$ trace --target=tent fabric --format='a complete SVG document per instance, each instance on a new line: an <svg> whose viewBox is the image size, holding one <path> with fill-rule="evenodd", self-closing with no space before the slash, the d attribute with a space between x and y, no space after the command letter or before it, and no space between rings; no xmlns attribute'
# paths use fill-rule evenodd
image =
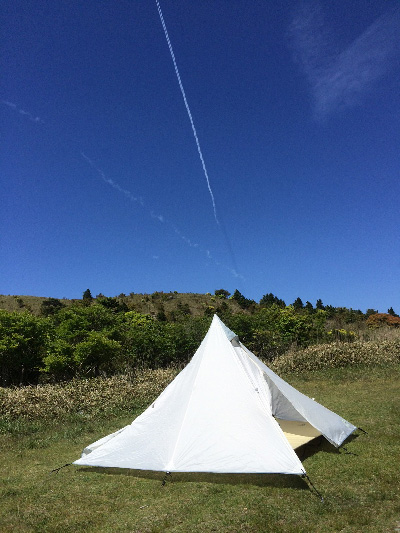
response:
<svg viewBox="0 0 400 533"><path fill-rule="evenodd" d="M241 344L237 336L215 315L209 330L191 361L148 408L129 425L85 448L81 458L73 463L79 465L177 472L266 473L304 474L305 470L276 419L308 423L338 447L356 427L293 388L273 372Z"/></svg>
<svg viewBox="0 0 400 533"><path fill-rule="evenodd" d="M357 427L351 424L341 417L300 392L286 382L270 369L244 346L240 346L246 354L260 369L265 375L266 380L270 382L270 388L273 399L272 406L272 414L277 417L286 420L306 421L321 432L334 446L339 447Z"/></svg>

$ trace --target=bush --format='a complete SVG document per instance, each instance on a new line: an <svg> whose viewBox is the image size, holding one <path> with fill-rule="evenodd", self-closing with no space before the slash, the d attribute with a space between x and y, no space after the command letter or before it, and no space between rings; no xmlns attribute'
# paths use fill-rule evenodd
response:
<svg viewBox="0 0 400 533"><path fill-rule="evenodd" d="M22 313L16 312L10 313L6 311L0 310L0 377L2 384L6 386L11 385L25 384L32 382L36 383L38 379L40 370L50 339L50 323L47 319L34 316L26 311Z"/></svg>
<svg viewBox="0 0 400 533"><path fill-rule="evenodd" d="M396 327L400 327L400 318L392 315L388 313L377 313L369 315L366 321L367 326L372 328L384 326Z"/></svg>
<svg viewBox="0 0 400 533"><path fill-rule="evenodd" d="M47 317L55 314L66 306L60 300L53 298L48 298L41 303L41 307L40 309L41 315Z"/></svg>
<svg viewBox="0 0 400 533"><path fill-rule="evenodd" d="M2 416L9 420L14 420L20 418L27 420L45 420L54 419L59 420L71 414L76 414L87 419L108 415L120 410L126 410L145 407L156 398L175 376L177 371L173 369L163 370L159 369L142 371L138 375L131 378L124 376L116 376L108 378L75 379L66 383L41 385L7 389L0 387L0 409Z"/></svg>
<svg viewBox="0 0 400 533"><path fill-rule="evenodd" d="M400 363L400 340L379 343L371 342L336 343L311 346L303 350L293 351L279 357L274 360L270 366L275 372L296 372L321 370L331 368L343 367L351 365L378 365Z"/></svg>
<svg viewBox="0 0 400 533"><path fill-rule="evenodd" d="M96 375L100 372L111 372L118 367L117 360L122 356L121 335L120 328L125 316L115 312L115 309L105 307L96 303L88 307L78 305L62 310L54 317L53 328L53 335L43 360L42 371L57 379L67 379L79 374Z"/></svg>
<svg viewBox="0 0 400 533"><path fill-rule="evenodd" d="M184 322L170 323L160 322L152 319L138 322L131 322L126 328L124 339L126 354L124 362L130 369L146 367L153 368L186 364L194 354L205 334L209 325L209 319L193 318Z"/></svg>
<svg viewBox="0 0 400 533"><path fill-rule="evenodd" d="M319 310L312 314L296 312L292 306L282 308L277 304L272 304L271 306L263 308L252 316L243 321L242 319L238 330L231 328L237 332L245 344L260 357L270 360L286 351L292 346L305 347L317 342L324 342L326 337L325 330L326 316L325 312ZM235 315L242 318L245 315ZM242 326L246 324L245 330Z"/></svg>
<svg viewBox="0 0 400 533"><path fill-rule="evenodd" d="M352 342L356 340L357 336L355 332L343 329L333 329L327 332L327 336L330 342L336 341L345 342Z"/></svg>
<svg viewBox="0 0 400 533"><path fill-rule="evenodd" d="M215 290L215 296L218 296L224 299L228 298L229 297L231 293L229 291L222 289L218 289L220 290Z"/></svg>
<svg viewBox="0 0 400 533"><path fill-rule="evenodd" d="M73 357L77 367L77 371L82 374L97 376L101 373L111 373L117 366L116 362L121 352L121 346L119 342L109 338L104 333L98 332L90 332L85 341L78 343L75 348Z"/></svg>

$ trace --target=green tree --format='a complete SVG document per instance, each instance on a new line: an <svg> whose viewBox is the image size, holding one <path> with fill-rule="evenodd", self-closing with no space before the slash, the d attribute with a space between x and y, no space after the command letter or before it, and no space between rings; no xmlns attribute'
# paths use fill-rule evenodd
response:
<svg viewBox="0 0 400 533"><path fill-rule="evenodd" d="M324 310L324 306L322 300L320 299L319 298L316 302L316 307L314 307L318 310Z"/></svg>
<svg viewBox="0 0 400 533"><path fill-rule="evenodd" d="M124 339L123 341L125 352L123 363L126 369L132 369L143 367L163 367L173 364L181 365L187 363L195 352L203 338L210 324L210 318L189 317L184 321L173 323L161 322L152 318L151 316L129 311L126 315Z"/></svg>
<svg viewBox="0 0 400 533"><path fill-rule="evenodd" d="M231 293L229 291L222 289L218 289L220 290L215 290L215 296L219 296L223 298L227 298L229 297Z"/></svg>
<svg viewBox="0 0 400 533"><path fill-rule="evenodd" d="M162 303L158 305L156 317L158 321L165 322L167 321L167 315L166 315L164 306Z"/></svg>
<svg viewBox="0 0 400 533"><path fill-rule="evenodd" d="M63 304L60 300L53 298L48 298L42 302L40 311L43 316L47 317L55 314L66 306Z"/></svg>
<svg viewBox="0 0 400 533"><path fill-rule="evenodd" d="M390 307L387 312L390 315L394 317L399 317L399 315L395 313L394 309L392 308L394 307Z"/></svg>
<svg viewBox="0 0 400 533"><path fill-rule="evenodd" d="M261 307L269 307L273 305L277 305L278 307L282 307L282 308L286 306L284 300L280 299L272 293L269 293L264 295L261 299L259 303Z"/></svg>
<svg viewBox="0 0 400 533"><path fill-rule="evenodd" d="M65 380L73 378L77 372L77 365L73 358L74 346L69 342L59 336L55 335L52 340L46 354L43 358L43 364L41 370L44 373L58 380Z"/></svg>
<svg viewBox="0 0 400 533"><path fill-rule="evenodd" d="M191 315L191 310L188 302L183 303L182 301L178 301L177 304L177 310L181 315L183 317L187 317L187 316Z"/></svg>
<svg viewBox="0 0 400 533"><path fill-rule="evenodd" d="M292 305L295 310L300 310L304 308L304 305L300 297L298 297L294 302Z"/></svg>
<svg viewBox="0 0 400 533"><path fill-rule="evenodd" d="M236 301L242 309L248 309L255 306L255 301L247 298L242 295L239 290L236 289L232 297L232 299Z"/></svg>
<svg viewBox="0 0 400 533"><path fill-rule="evenodd" d="M89 307L84 307L77 305L66 308L62 310L53 318L56 326L56 334L61 338L74 345L84 340L88 333L92 331L102 331L107 330L108 332L117 330L121 320L117 314L99 304L95 304Z"/></svg>
<svg viewBox="0 0 400 533"><path fill-rule="evenodd" d="M93 299L91 292L89 289L86 289L83 294L82 298L84 301L91 302Z"/></svg>
<svg viewBox="0 0 400 533"><path fill-rule="evenodd" d="M261 309L253 315L249 317L249 330L245 332L246 336L245 344L259 356L268 360L288 350L292 345L307 346L325 339L326 312L321 310L311 313L298 313L292 306L281 308L276 305ZM232 329L237 332L233 327Z"/></svg>
<svg viewBox="0 0 400 533"><path fill-rule="evenodd" d="M10 313L0 309L0 380L4 386L33 383L37 382L42 364L43 358L45 357L51 334L51 324L48 319L34 316L28 312L16 312Z"/></svg>
<svg viewBox="0 0 400 533"><path fill-rule="evenodd" d="M128 307L124 301L120 301L116 298L110 297L99 297L101 298L97 298L97 303L105 308L117 313L119 312L123 312L124 313L128 311Z"/></svg>
<svg viewBox="0 0 400 533"><path fill-rule="evenodd" d="M110 358L111 350L109 346L113 345L113 350L119 349L118 358L123 356L122 344L124 340L124 331L122 325L124 321L124 315L115 312L96 303L90 306L76 305L63 309L53 317L54 333L43 361L43 370L56 378L64 379L72 377L76 374L83 373L94 374L117 367L116 360L112 351L113 359L109 366L105 365L100 353L96 352L104 344L105 356ZM117 341L118 346L110 341Z"/></svg>
<svg viewBox="0 0 400 533"><path fill-rule="evenodd" d="M118 341L111 339L102 332L91 331L87 336L85 340L76 345L73 356L75 362L79 373L92 376L96 376L100 374L106 374L112 372L116 365L116 361L121 354L121 345Z"/></svg>
<svg viewBox="0 0 400 533"><path fill-rule="evenodd" d="M313 305L308 301L307 300L304 308L310 313L312 313L314 310Z"/></svg>
<svg viewBox="0 0 400 533"><path fill-rule="evenodd" d="M304 347L322 340L325 336L325 331L326 315L324 311L319 311L315 314L299 313L292 307L287 307L281 310L280 316L277 324L277 328L281 335L284 342L288 347L293 344Z"/></svg>

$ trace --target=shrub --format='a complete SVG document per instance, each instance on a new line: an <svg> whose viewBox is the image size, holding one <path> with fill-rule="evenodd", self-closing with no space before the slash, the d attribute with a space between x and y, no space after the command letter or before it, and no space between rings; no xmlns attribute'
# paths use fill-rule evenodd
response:
<svg viewBox="0 0 400 533"><path fill-rule="evenodd" d="M343 329L333 329L327 332L327 336L330 341L353 342L357 337L355 332L354 331L350 331Z"/></svg>
<svg viewBox="0 0 400 533"><path fill-rule="evenodd" d="M43 358L45 356L50 337L50 323L47 319L34 316L27 311L10 313L6 311L0 310L0 378L3 385L11 385L24 384L37 381Z"/></svg>
<svg viewBox="0 0 400 533"><path fill-rule="evenodd" d="M211 305L208 306L207 305L204 311L204 316L208 317L212 317L215 313L215 307Z"/></svg>
<svg viewBox="0 0 400 533"><path fill-rule="evenodd" d="M109 338L103 332L90 332L85 341L78 343L75 348L73 356L77 369L80 374L91 375L97 376L101 373L109 373L117 366L116 361L121 352L121 346L119 342Z"/></svg>
<svg viewBox="0 0 400 533"><path fill-rule="evenodd" d="M5 418L11 420L19 418L29 420L48 419L55 419L59 420L70 414L77 414L87 419L108 415L119 410L125 410L145 407L156 398L175 376L177 372L174 368L164 370L143 370L138 374L130 378L126 376L116 376L108 378L75 379L66 383L41 385L7 389L0 387L0 411Z"/></svg>
<svg viewBox="0 0 400 533"><path fill-rule="evenodd" d="M366 321L367 326L372 328L384 326L396 327L400 327L400 318L388 313L376 313L369 316Z"/></svg>
<svg viewBox="0 0 400 533"><path fill-rule="evenodd" d="M310 371L341 367L358 364L363 365L373 365L392 364L400 362L400 340L379 343L371 342L335 343L311 346L303 350L293 351L283 355L275 359L270 366L274 371L281 372L295 372Z"/></svg>
<svg viewBox="0 0 400 533"><path fill-rule="evenodd" d="M222 289L218 289L220 290L215 290L215 296L218 296L224 299L228 298L229 297L231 293L229 291Z"/></svg>
<svg viewBox="0 0 400 533"><path fill-rule="evenodd" d="M46 316L50 316L55 314L66 306L60 300L53 298L48 298L41 303L41 307L40 309L41 315Z"/></svg>

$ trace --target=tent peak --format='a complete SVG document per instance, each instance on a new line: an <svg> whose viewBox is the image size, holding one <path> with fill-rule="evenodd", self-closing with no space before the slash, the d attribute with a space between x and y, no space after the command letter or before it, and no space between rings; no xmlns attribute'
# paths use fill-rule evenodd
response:
<svg viewBox="0 0 400 533"><path fill-rule="evenodd" d="M214 316L211 324L210 329L213 327L220 327L230 342L233 340L239 340L237 335L224 324L217 314L214 314Z"/></svg>

